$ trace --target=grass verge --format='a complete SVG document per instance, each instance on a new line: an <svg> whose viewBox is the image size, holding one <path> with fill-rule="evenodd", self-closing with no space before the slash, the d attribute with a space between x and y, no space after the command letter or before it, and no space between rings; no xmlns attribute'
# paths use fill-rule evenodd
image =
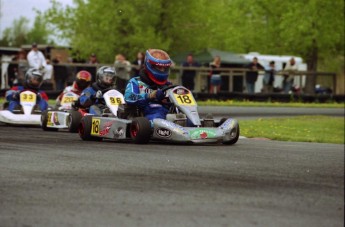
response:
<svg viewBox="0 0 345 227"><path fill-rule="evenodd" d="M253 120L239 120L241 135L250 138L266 138L274 140L286 141L305 142L344 144L344 117L313 116L296 116L298 117L282 118L261 118Z"/></svg>
<svg viewBox="0 0 345 227"><path fill-rule="evenodd" d="M343 108L345 107L345 103L339 103L335 102L329 103L313 103L291 102L287 103L279 102L264 102L242 101L230 100L222 101L212 100L208 100L206 101L197 101L198 105L203 106L228 106L249 107L300 107L321 108Z"/></svg>

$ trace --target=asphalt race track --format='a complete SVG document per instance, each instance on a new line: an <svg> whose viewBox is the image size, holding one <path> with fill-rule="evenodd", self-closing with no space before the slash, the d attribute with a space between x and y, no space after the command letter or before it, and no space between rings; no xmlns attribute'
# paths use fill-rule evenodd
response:
<svg viewBox="0 0 345 227"><path fill-rule="evenodd" d="M13 226L151 226L344 226L344 146L333 144L300 143L250 139L241 139L233 146L214 145L200 146L191 146L154 143L146 145L110 141L96 142L86 142L81 140L78 135L62 131L58 132L44 132L40 128L14 127L1 125L0 133L0 227Z"/></svg>

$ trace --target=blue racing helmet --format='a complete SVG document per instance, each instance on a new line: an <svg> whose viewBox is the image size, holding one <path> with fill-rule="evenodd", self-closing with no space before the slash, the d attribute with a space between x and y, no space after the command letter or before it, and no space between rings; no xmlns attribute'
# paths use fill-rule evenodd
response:
<svg viewBox="0 0 345 227"><path fill-rule="evenodd" d="M146 51L145 59L144 64L145 62L145 69L148 75L148 78L153 82L158 85L164 85L167 81L169 75L170 69L172 62L169 56L165 51L157 49L150 49Z"/></svg>

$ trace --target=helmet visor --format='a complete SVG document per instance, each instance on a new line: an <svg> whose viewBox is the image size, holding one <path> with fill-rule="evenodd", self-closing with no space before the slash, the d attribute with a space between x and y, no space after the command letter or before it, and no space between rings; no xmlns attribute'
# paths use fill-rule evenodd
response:
<svg viewBox="0 0 345 227"><path fill-rule="evenodd" d="M33 74L34 75L30 76L29 80L29 84L34 87L39 87L41 84L43 80L41 75L37 75Z"/></svg>
<svg viewBox="0 0 345 227"><path fill-rule="evenodd" d="M102 82L107 85L112 85L114 82L115 74L111 73L109 73L105 72L102 76Z"/></svg>

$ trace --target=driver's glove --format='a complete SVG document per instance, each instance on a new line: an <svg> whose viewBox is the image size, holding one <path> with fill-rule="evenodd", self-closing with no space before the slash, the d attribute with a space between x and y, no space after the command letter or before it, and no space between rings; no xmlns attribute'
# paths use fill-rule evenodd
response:
<svg viewBox="0 0 345 227"><path fill-rule="evenodd" d="M36 98L38 102L41 101L42 97L40 93L37 93Z"/></svg>
<svg viewBox="0 0 345 227"><path fill-rule="evenodd" d="M155 90L149 94L149 98L152 99L156 99L158 101L162 101L165 97L165 96L164 92L160 89L156 90Z"/></svg>
<svg viewBox="0 0 345 227"><path fill-rule="evenodd" d="M101 90L98 90L95 95L95 98L98 99L102 98L103 95Z"/></svg>
<svg viewBox="0 0 345 227"><path fill-rule="evenodd" d="M16 91L14 92L13 92L12 96L13 100L19 100L20 94L20 92Z"/></svg>

